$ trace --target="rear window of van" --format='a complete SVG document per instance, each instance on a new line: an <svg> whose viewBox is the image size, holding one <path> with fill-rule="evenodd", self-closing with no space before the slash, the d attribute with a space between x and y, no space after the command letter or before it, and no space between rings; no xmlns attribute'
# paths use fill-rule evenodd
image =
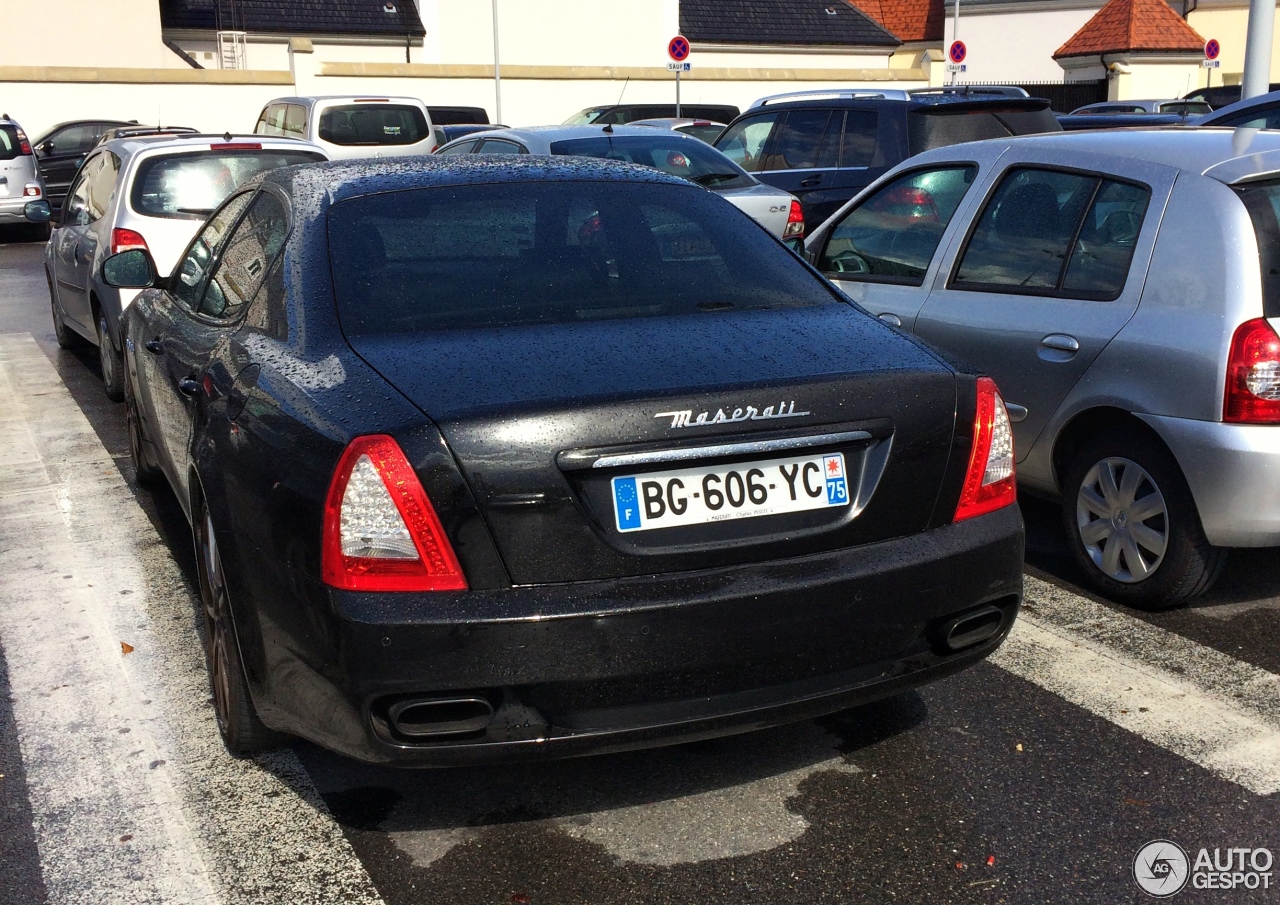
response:
<svg viewBox="0 0 1280 905"><path fill-rule="evenodd" d="M374 103L370 104L350 104L328 107L321 113L318 126L318 137L324 141L343 146L377 146L414 144L429 137L427 119L420 108L410 105Z"/></svg>

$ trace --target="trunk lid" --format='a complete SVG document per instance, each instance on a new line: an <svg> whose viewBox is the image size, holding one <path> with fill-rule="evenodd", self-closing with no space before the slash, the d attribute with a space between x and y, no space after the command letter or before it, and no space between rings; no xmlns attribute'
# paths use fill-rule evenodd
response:
<svg viewBox="0 0 1280 905"><path fill-rule="evenodd" d="M705 318L658 317L578 323L350 337L355 351L438 424L483 512L512 580L518 584L569 582L708 568L850 546L920 531L927 526L944 480L955 425L956 376L933 355L853 307L835 304L804 309L728 312ZM840 455L851 503L648 530L623 530L618 510L618 479L693 469L747 472L753 463L768 467L766 481L781 496L806 457L823 462Z"/></svg>

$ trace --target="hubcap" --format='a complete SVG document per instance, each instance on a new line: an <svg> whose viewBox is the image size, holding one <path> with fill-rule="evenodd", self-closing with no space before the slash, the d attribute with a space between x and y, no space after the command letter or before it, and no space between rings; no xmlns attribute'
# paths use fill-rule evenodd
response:
<svg viewBox="0 0 1280 905"><path fill-rule="evenodd" d="M109 340L107 323L105 318L100 318L98 326L100 361L104 382L108 384L114 383L114 356Z"/></svg>
<svg viewBox="0 0 1280 905"><path fill-rule="evenodd" d="M1167 506L1160 490L1148 472L1134 461L1114 456L1098 462L1086 474L1076 501L1077 526L1083 546L1096 567L1108 577L1121 583L1136 583L1149 578L1161 564L1167 548L1169 529Z"/></svg>

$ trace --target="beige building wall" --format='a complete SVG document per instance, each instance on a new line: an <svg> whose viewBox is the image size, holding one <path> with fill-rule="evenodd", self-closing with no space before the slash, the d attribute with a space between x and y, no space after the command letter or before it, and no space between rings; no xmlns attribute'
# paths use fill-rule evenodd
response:
<svg viewBox="0 0 1280 905"><path fill-rule="evenodd" d="M1128 65L1130 72L1116 75L1111 86L1110 98L1118 100L1152 98L1178 98L1203 85L1204 71L1197 58L1186 62L1174 63L1150 63L1132 62Z"/></svg>
<svg viewBox="0 0 1280 905"><path fill-rule="evenodd" d="M133 66L151 68L187 68L187 64L164 45L161 38L158 0L4 0L0 5L0 66L21 66L73 65L78 66Z"/></svg>
<svg viewBox="0 0 1280 905"><path fill-rule="evenodd" d="M1242 78L1248 17L1248 4L1224 4L1208 2L1190 13L1187 23L1206 39L1217 39L1222 47L1220 55L1221 66L1210 74L1207 69L1196 87L1205 87L1206 78L1212 77L1214 86L1225 84L1239 84ZM1278 16L1273 32L1270 82L1280 82L1280 16Z"/></svg>
<svg viewBox="0 0 1280 905"><path fill-rule="evenodd" d="M1064 9L1056 4L1051 8L1024 9L1037 6L1034 2L973 7L962 5L958 35L967 47L966 72L959 76L960 81L980 82L1062 81L1063 70L1053 58L1053 53L1074 34L1104 5L1103 0L1086 0L1078 5ZM948 15L945 26L944 50L953 39L953 19ZM1020 9L1011 12L1011 5Z"/></svg>

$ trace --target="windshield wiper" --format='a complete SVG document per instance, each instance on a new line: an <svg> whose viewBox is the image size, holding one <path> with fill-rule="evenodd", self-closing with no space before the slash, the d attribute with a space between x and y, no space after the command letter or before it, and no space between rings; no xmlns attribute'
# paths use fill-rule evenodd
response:
<svg viewBox="0 0 1280 905"><path fill-rule="evenodd" d="M710 173L701 175L694 178L694 181L704 186L720 182L739 178L740 173Z"/></svg>
<svg viewBox="0 0 1280 905"><path fill-rule="evenodd" d="M214 208L180 208L175 208L176 211L181 213L198 215L206 217L213 212Z"/></svg>

